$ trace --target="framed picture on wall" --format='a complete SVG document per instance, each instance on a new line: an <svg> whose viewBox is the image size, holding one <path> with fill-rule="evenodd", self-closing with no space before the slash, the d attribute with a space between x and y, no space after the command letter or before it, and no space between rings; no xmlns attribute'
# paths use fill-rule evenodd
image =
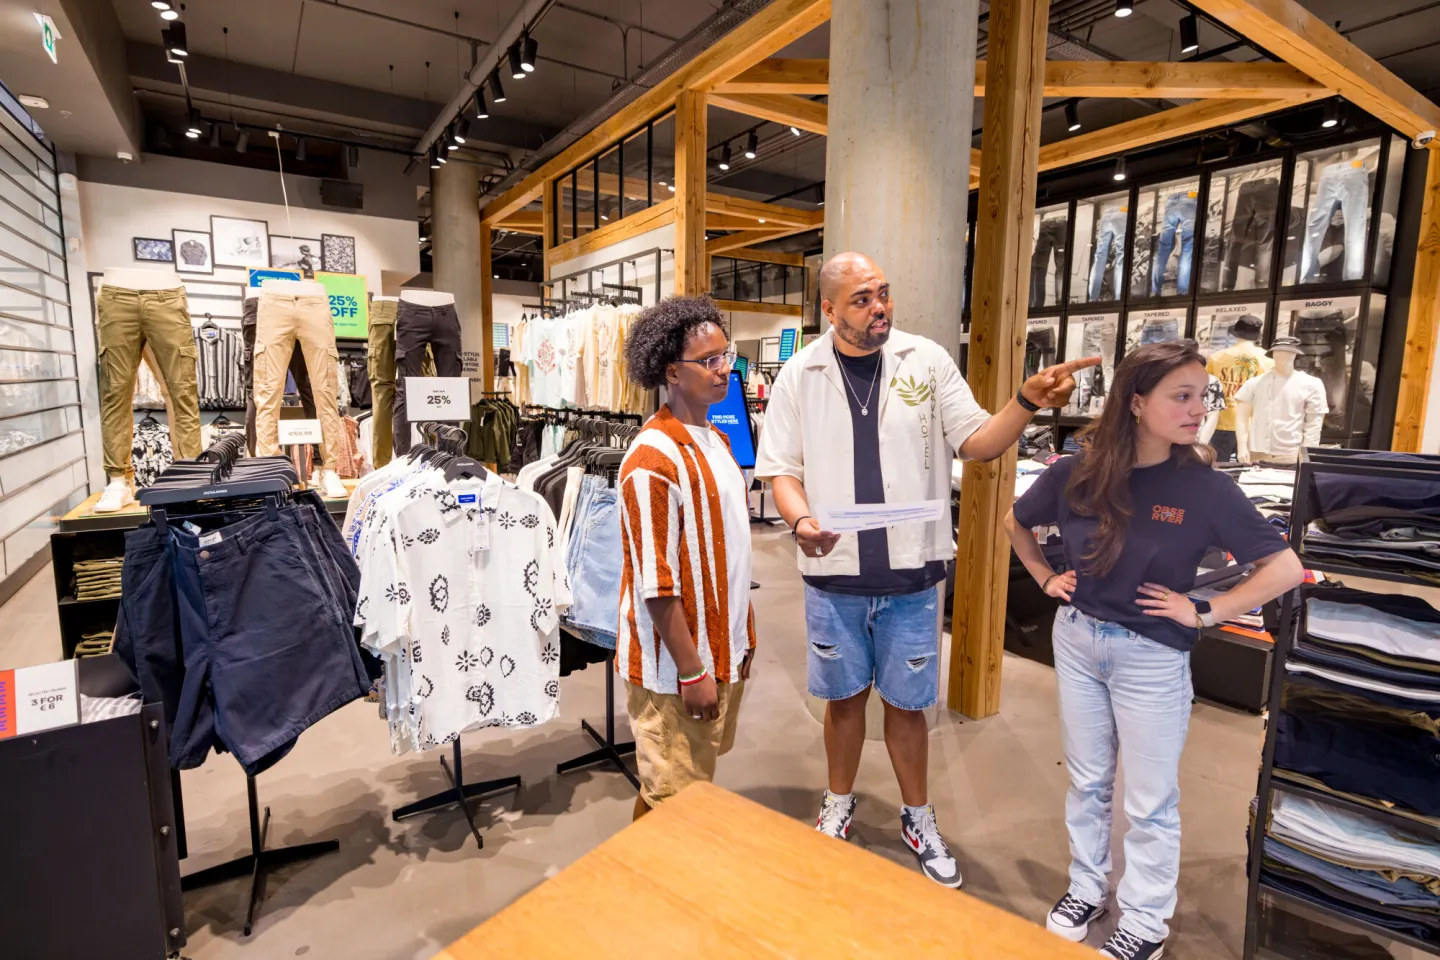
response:
<svg viewBox="0 0 1440 960"><path fill-rule="evenodd" d="M269 266L273 269L298 271L302 277L313 279L315 271L320 268L321 262L320 258L321 244L317 239L271 235L270 240L271 261Z"/></svg>
<svg viewBox="0 0 1440 960"><path fill-rule="evenodd" d="M171 262L174 258L172 241L167 239L141 238L132 238L133 256L136 261L155 262Z"/></svg>
<svg viewBox="0 0 1440 960"><path fill-rule="evenodd" d="M174 229L172 233L174 253L174 261L177 272L184 274L213 274L214 270L212 238L210 232Z"/></svg>
<svg viewBox="0 0 1440 960"><path fill-rule="evenodd" d="M356 274L356 246L354 237L328 234L321 234L321 271L335 273Z"/></svg>
<svg viewBox="0 0 1440 960"><path fill-rule="evenodd" d="M223 267L266 268L270 266L270 251L268 231L268 224L264 221L215 216L211 215L212 254L213 265Z"/></svg>

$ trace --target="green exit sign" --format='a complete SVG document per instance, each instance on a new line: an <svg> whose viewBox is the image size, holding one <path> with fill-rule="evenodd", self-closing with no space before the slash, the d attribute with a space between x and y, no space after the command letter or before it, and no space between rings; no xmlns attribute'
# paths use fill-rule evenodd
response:
<svg viewBox="0 0 1440 960"><path fill-rule="evenodd" d="M35 15L40 24L42 32L42 46L53 63L58 63L56 49L56 42L60 36L51 18L37 13Z"/></svg>

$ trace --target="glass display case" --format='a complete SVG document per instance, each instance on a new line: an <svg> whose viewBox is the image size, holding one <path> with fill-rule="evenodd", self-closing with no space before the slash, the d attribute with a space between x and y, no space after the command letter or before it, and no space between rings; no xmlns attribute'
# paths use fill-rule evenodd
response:
<svg viewBox="0 0 1440 960"><path fill-rule="evenodd" d="M1122 294L1128 242L1129 190L1079 202L1076 206L1072 267L1069 298L1071 303L1087 303L1119 300Z"/></svg>
<svg viewBox="0 0 1440 960"><path fill-rule="evenodd" d="M1275 337L1298 337L1304 352L1297 359L1296 368L1318 377L1324 383L1330 411L1324 419L1324 433L1329 438L1367 432L1373 402L1384 296L1372 295L1370 309L1363 310L1366 297L1359 296L1281 301L1277 313Z"/></svg>
<svg viewBox="0 0 1440 960"><path fill-rule="evenodd" d="M1292 179L1290 228L1287 232L1283 285L1360 281L1365 279L1369 230L1376 175L1382 146L1379 138L1301 153L1296 158Z"/></svg>
<svg viewBox="0 0 1440 960"><path fill-rule="evenodd" d="M1069 203L1037 209L1034 219L1034 228L1030 294L1029 305L1034 309L1060 306L1064 276L1067 266Z"/></svg>
<svg viewBox="0 0 1440 960"><path fill-rule="evenodd" d="M1207 357L1235 346L1237 339L1232 332L1235 323L1243 318L1248 318L1263 331L1268 314L1268 304L1263 302L1200 306L1197 311L1194 337L1201 353Z"/></svg>
<svg viewBox="0 0 1440 960"><path fill-rule="evenodd" d="M1198 177L1138 188L1136 195L1135 237L1131 248L1135 251L1130 290L1130 299L1154 298L1189 294L1192 280L1197 211L1200 182Z"/></svg>
<svg viewBox="0 0 1440 960"><path fill-rule="evenodd" d="M1278 216L1283 159L1269 161L1212 173L1209 182L1200 287L1201 293L1221 293L1261 288L1270 286Z"/></svg>
<svg viewBox="0 0 1440 960"><path fill-rule="evenodd" d="M1396 223L1407 146L1404 139L1391 134L1389 140L1382 197L1379 209L1379 219L1374 262L1373 285L1386 287L1390 283L1391 261L1394 247Z"/></svg>
<svg viewBox="0 0 1440 960"><path fill-rule="evenodd" d="M1141 346L1153 343L1176 341L1186 337L1188 322L1188 307L1166 309L1133 310L1128 313L1126 319L1126 340L1124 353L1127 355Z"/></svg>
<svg viewBox="0 0 1440 960"><path fill-rule="evenodd" d="M1120 317L1118 313L1073 314L1067 319L1065 361L1095 356L1103 357L1102 365L1083 370L1076 374L1077 386L1069 402L1062 412L1069 416L1096 416L1102 412L1105 398L1114 374L1116 348Z"/></svg>
<svg viewBox="0 0 1440 960"><path fill-rule="evenodd" d="M1028 378L1057 362L1060 342L1060 322L1057 317L1030 318L1027 322L1023 377Z"/></svg>

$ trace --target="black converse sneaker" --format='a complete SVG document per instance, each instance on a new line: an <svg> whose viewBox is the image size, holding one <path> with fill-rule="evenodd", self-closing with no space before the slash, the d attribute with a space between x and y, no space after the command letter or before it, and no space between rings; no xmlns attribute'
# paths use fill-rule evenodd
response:
<svg viewBox="0 0 1440 960"><path fill-rule="evenodd" d="M842 800L827 789L824 794L821 809L816 824L816 830L828 836L842 840L847 840L856 807L856 800L852 793L848 800Z"/></svg>
<svg viewBox="0 0 1440 960"><path fill-rule="evenodd" d="M1091 905L1067 893L1057 903L1049 913L1046 925L1049 931L1073 942L1082 942L1088 934L1091 923L1103 917L1107 911L1105 905Z"/></svg>
<svg viewBox="0 0 1440 960"><path fill-rule="evenodd" d="M1118 928L1100 950L1100 956L1122 960L1158 960L1164 955L1164 943L1144 940Z"/></svg>
<svg viewBox="0 0 1440 960"><path fill-rule="evenodd" d="M926 805L913 818L908 810L902 812L902 836L906 845L915 855L923 872L932 880L948 888L955 889L962 885L962 877L956 861L950 854L947 846L938 831L933 805Z"/></svg>

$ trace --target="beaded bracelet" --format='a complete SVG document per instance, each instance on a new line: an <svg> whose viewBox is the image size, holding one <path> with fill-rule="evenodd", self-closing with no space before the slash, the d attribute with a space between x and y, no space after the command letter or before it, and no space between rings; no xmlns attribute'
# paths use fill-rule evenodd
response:
<svg viewBox="0 0 1440 960"><path fill-rule="evenodd" d="M700 672L690 677L678 677L678 683L683 686L689 686L700 682L708 676L708 670L703 668Z"/></svg>

